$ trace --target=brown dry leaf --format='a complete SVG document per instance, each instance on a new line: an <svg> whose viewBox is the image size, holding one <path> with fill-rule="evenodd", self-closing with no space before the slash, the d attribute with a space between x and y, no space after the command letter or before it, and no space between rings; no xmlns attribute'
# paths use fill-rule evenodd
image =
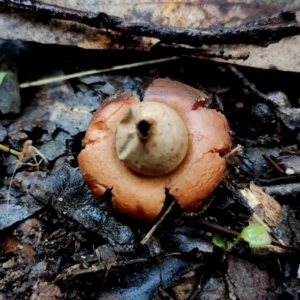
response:
<svg viewBox="0 0 300 300"><path fill-rule="evenodd" d="M181 277L181 279L178 285L175 285L172 289L173 292L176 297L176 299L181 300L188 299L191 295L197 283L197 278L195 275L195 271L191 271Z"/></svg>
<svg viewBox="0 0 300 300"><path fill-rule="evenodd" d="M228 278L233 286L234 292L237 297L241 300L254 300L252 299L262 300L266 299L270 296L271 292L270 291L276 288L276 281L267 271L261 270L254 264L242 259L233 256L229 256L228 261L228 271L227 269Z"/></svg>
<svg viewBox="0 0 300 300"><path fill-rule="evenodd" d="M53 284L52 284L45 282L39 282L39 283L36 289L31 296L30 300L54 300L59 299L62 297L61 292L59 287Z"/></svg>
<svg viewBox="0 0 300 300"><path fill-rule="evenodd" d="M245 1L229 0L185 0L181 1L171 0L158 0L154 1L142 0L108 0L98 1L88 0L84 1L64 0L43 0L42 2L54 5L75 9L80 11L103 12L108 15L121 17L132 22L141 22L150 23L163 26L170 26L194 29L229 27L239 26L269 18L283 9L300 9L300 5L296 1L268 0L249 0Z"/></svg>
<svg viewBox="0 0 300 300"><path fill-rule="evenodd" d="M88 49L132 49L144 51L148 51L151 47L157 43L157 39L145 37L128 36L120 33L110 31L104 28L102 29L97 29L93 28L73 22L61 21L54 19L49 19L41 17L35 17L34 15L23 13L18 13L4 12L0 11L0 26L1 30L0 35L0 39L13 40L33 41L39 43L56 44L76 46ZM56 4L63 7L70 8L74 8L74 5L71 5L65 1L49 1L50 4ZM88 5L82 10L87 11L90 6ZM88 3L93 1L85 1Z"/></svg>
<svg viewBox="0 0 300 300"><path fill-rule="evenodd" d="M246 61L231 59L226 62L245 66L254 67L264 69L276 69L284 71L300 72L300 66L298 62L300 61L300 54L299 50L300 40L300 35L291 37L285 38L277 43L272 44L267 47L262 47L254 45L246 45L242 44L236 45L219 45L212 47L212 50L217 51L223 50L225 48L228 52L233 53L240 53L249 52L249 57ZM215 61L223 62L224 60L217 58L216 57Z"/></svg>
<svg viewBox="0 0 300 300"><path fill-rule="evenodd" d="M23 237L20 242L15 236L7 236L2 245L3 249L6 253L11 253L18 256L22 257L28 266L33 266L35 259L34 260L35 251L34 249L39 242L41 237L41 226L40 222L36 219L29 219L19 225L18 230L22 233Z"/></svg>
<svg viewBox="0 0 300 300"><path fill-rule="evenodd" d="M300 5L298 1L268 0L261 1L251 0L241 2L236 0L206 0L174 1L158 0L154 2L144 0L132 1L114 0L96 1L90 0L84 1L62 0L44 0L45 3L76 10L97 13L103 13L105 23L105 15L119 17L131 24L140 24L141 31L144 25L152 24L161 34L168 28L172 27L184 29L183 34L187 37L191 35L200 35L210 29L218 30L262 22L283 11L290 11L295 12L296 18L299 22L300 10ZM33 41L41 43L71 45L91 49L132 49L148 51L161 40L155 37L154 31L138 37L133 35L114 31L104 28L97 30L84 25L68 21L61 21L44 17L38 17L28 14L15 12L11 13L6 10L0 12L0 38L4 39ZM223 51L235 55L249 52L250 56L246 61L229 59L230 63L267 69L274 68L281 70L299 72L300 68L298 62L300 58L299 47L300 39L299 35L288 38L284 38L280 42L273 44L266 48L253 45L217 45L210 49L217 51Z"/></svg>

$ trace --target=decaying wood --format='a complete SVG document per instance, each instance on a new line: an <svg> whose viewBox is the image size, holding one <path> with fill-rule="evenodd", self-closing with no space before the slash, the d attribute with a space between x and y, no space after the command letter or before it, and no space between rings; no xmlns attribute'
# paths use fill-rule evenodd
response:
<svg viewBox="0 0 300 300"><path fill-rule="evenodd" d="M249 188L244 189L239 191L245 196L248 203L253 209L259 218L264 221L267 225L271 227L275 227L277 223L281 209L281 205L274 199L263 191L260 187L256 186L253 182L251 182Z"/></svg>

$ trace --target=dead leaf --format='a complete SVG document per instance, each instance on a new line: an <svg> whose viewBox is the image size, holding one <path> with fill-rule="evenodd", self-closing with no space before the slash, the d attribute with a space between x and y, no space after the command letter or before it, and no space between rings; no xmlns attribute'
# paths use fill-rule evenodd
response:
<svg viewBox="0 0 300 300"><path fill-rule="evenodd" d="M300 221L298 220L298 216L296 212L292 210L289 206L283 204L282 209L280 215L279 220L276 226L273 231L273 232L277 238L281 239L284 243L285 245L293 247L299 250L300 248Z"/></svg>
<svg viewBox="0 0 300 300"><path fill-rule="evenodd" d="M149 37L125 36L124 34L105 29L97 29L76 23L60 21L53 19L47 20L33 16L29 14L19 13L10 13L0 12L0 28L1 26L0 38L8 40L14 40L31 41L41 43L67 45L76 46L87 49L109 49L113 50L128 49L132 49L144 51L149 51L151 47L155 45L158 41L157 39Z"/></svg>
<svg viewBox="0 0 300 300"><path fill-rule="evenodd" d="M300 157L296 155L286 155L278 158L277 161L284 169L286 174L289 175L296 175L294 174L300 175Z"/></svg>
<svg viewBox="0 0 300 300"><path fill-rule="evenodd" d="M222 45L214 46L210 49L213 51L224 51L224 49L230 53L242 53L249 52L249 58L244 61L240 60L233 59L229 59L227 63L237 64L237 65L253 67L257 68L279 70L283 71L300 72L300 67L298 63L297 63L300 59L300 54L298 49L300 42L300 35L284 38L277 43L272 44L267 47L263 47L255 45L247 45L243 44L235 45ZM214 61L224 62L224 60L215 57Z"/></svg>
<svg viewBox="0 0 300 300"><path fill-rule="evenodd" d="M25 192L34 196L34 198L46 205L50 205L58 212L75 220L87 228L95 232L101 236L107 239L117 252L131 252L134 246L133 233L132 229L127 225L119 221L113 211L111 206L105 201L100 201L95 197L84 183L82 176L78 168L73 168L62 159L57 161L49 176L41 179L37 171L33 173L23 172L18 174L18 178L22 183L21 189ZM28 175L30 175L31 180L28 182ZM35 176L39 177L34 180Z"/></svg>
<svg viewBox="0 0 300 300"><path fill-rule="evenodd" d="M261 270L255 265L245 260L241 259L237 257L229 256L228 261L228 272L227 270L228 277L232 284L236 295L240 300L264 300L270 297L270 290L275 289L276 285L275 279L266 271Z"/></svg>
<svg viewBox="0 0 300 300"><path fill-rule="evenodd" d="M200 300L211 300L226 299L226 286L224 282L221 278L217 278L211 277L205 284L201 292Z"/></svg>
<svg viewBox="0 0 300 300"><path fill-rule="evenodd" d="M291 183L275 185L267 186L263 187L263 190L268 194L278 200L287 199L292 202L293 201L297 201L299 200L300 192L300 183L296 182L297 183Z"/></svg>
<svg viewBox="0 0 300 300"><path fill-rule="evenodd" d="M61 292L59 287L51 283L43 282L39 282L39 283L36 289L33 293L30 298L30 300L54 300L58 299L62 297Z"/></svg>
<svg viewBox="0 0 300 300"><path fill-rule="evenodd" d="M176 297L177 300L183 300L188 299L191 295L197 283L197 280L194 271L191 271L181 277L180 280L179 284L174 286L172 289L173 292ZM204 298L200 298L202 299L204 300Z"/></svg>
<svg viewBox="0 0 300 300"><path fill-rule="evenodd" d="M277 115L285 126L290 130L299 132L300 116L300 108L299 108L279 107L277 111ZM297 45L299 45L300 43L300 38L299 36L299 41ZM300 60L300 55L299 58Z"/></svg>
<svg viewBox="0 0 300 300"><path fill-rule="evenodd" d="M39 242L41 237L41 226L40 222L36 219L29 219L22 223L18 227L19 233L22 234L22 239L18 241L18 237L14 236L7 236L2 245L3 249L6 253L10 253L22 258L26 264L32 267L35 261L34 257L35 253L34 249ZM7 266L8 269L12 266Z"/></svg>
<svg viewBox="0 0 300 300"><path fill-rule="evenodd" d="M42 207L32 196L28 195L22 195L21 197L17 197L11 196L9 207L7 207L7 186L0 189L0 196L2 193L2 198L0 204L0 230L8 227L15 223L23 220L29 217L40 210Z"/></svg>
<svg viewBox="0 0 300 300"><path fill-rule="evenodd" d="M36 92L30 106L25 109L20 119L21 129L25 131L31 131L36 127L41 128L50 134L54 133L55 130L59 128L71 134L72 136L85 131L89 123L92 116L92 111L99 107L99 103L98 102L99 96L93 94L93 91L89 91L74 93L74 91L68 83L63 83L57 85L47 86Z"/></svg>
<svg viewBox="0 0 300 300"><path fill-rule="evenodd" d="M69 21L60 21L56 19L47 17L39 9L36 17L31 14L4 11L0 12L0 38L14 40L33 41L41 43L70 45L90 49L131 49L147 51L160 42L187 44L191 45L199 39L199 47L202 43L201 39L203 35L207 35L209 39L213 39L215 44L221 43L220 35L227 34L226 28L231 28L244 26L245 31L249 30L248 24L265 23L277 14L283 11L287 11L281 18L285 21L299 21L300 5L296 2L291 3L278 0L270 2L253 0L246 3L228 0L220 1L216 0L204 1L162 1L152 2L141 0L137 2L116 0L99 2L91 0L85 1L47 0L42 2L49 4L79 11L72 13L72 20L78 18L79 12L91 12L96 19L97 13L101 13L99 22L103 23L101 29L97 29ZM297 46L300 42L300 36L294 36L283 40L266 48L253 45L243 45L241 41L235 41L234 37L228 38L228 45L217 45L209 49L217 53L228 53L234 56L249 52L249 59L243 60L228 59L230 63L267 69L274 68L281 70L299 72L300 67L298 63L300 56ZM114 18L117 24L108 29L104 25L109 22L109 18ZM254 30L250 37L255 39L256 34ZM199 57L203 48L194 48L200 52ZM250 36L243 41L248 44ZM135 28L131 32L127 29L131 27ZM215 59L219 61L224 61L224 59ZM171 29L170 35L166 33ZM273 38L274 34L268 36ZM211 32L206 30L216 30ZM233 41L234 45L230 45Z"/></svg>
<svg viewBox="0 0 300 300"><path fill-rule="evenodd" d="M40 2L77 10L100 13L101 12L113 16L117 16L133 22L137 22L150 23L162 26L170 26L194 29L229 27L239 26L264 20L283 10L295 10L300 9L300 5L296 2L292 3L285 3L280 0L273 0L271 4L270 1L266 0L259 1L255 0L243 2L238 1L226 0L221 1L215 0L206 1L188 0L179 1L169 0L161 0L153 2L146 0L140 0L136 1L128 0L105 0L100 2L91 0L82 1L62 0L44 0Z"/></svg>

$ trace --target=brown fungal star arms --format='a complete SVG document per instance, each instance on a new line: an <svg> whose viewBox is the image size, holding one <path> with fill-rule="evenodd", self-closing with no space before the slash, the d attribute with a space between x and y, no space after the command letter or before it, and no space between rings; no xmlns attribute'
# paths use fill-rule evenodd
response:
<svg viewBox="0 0 300 300"><path fill-rule="evenodd" d="M96 196L102 196L107 189L111 189L113 206L118 211L138 219L151 222L158 216L162 209L165 199L166 188L185 212L195 210L213 191L222 179L226 166L226 161L222 156L228 152L231 146L231 141L228 132L228 124L223 114L212 109L207 109L202 106L208 101L208 97L200 91L181 83L168 79L156 79L147 89L142 102L128 90L123 91L110 98L97 110L90 123L84 139L84 147L78 158L79 165L85 181Z"/></svg>

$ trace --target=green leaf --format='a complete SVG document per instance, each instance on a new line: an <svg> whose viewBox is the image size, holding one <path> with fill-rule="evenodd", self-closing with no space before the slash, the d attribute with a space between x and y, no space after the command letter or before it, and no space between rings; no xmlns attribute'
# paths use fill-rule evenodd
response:
<svg viewBox="0 0 300 300"><path fill-rule="evenodd" d="M224 248L226 247L226 245L224 237L223 237L219 235L214 235L212 238L212 240L213 244L217 246L217 247Z"/></svg>
<svg viewBox="0 0 300 300"><path fill-rule="evenodd" d="M0 72L0 85L1 85L3 81L6 76L12 76L12 73L10 72Z"/></svg>
<svg viewBox="0 0 300 300"><path fill-rule="evenodd" d="M265 227L259 224L251 224L246 227L243 230L240 234L240 237L244 240L248 242L251 248L256 248L263 247L267 245L271 244L272 241Z"/></svg>

